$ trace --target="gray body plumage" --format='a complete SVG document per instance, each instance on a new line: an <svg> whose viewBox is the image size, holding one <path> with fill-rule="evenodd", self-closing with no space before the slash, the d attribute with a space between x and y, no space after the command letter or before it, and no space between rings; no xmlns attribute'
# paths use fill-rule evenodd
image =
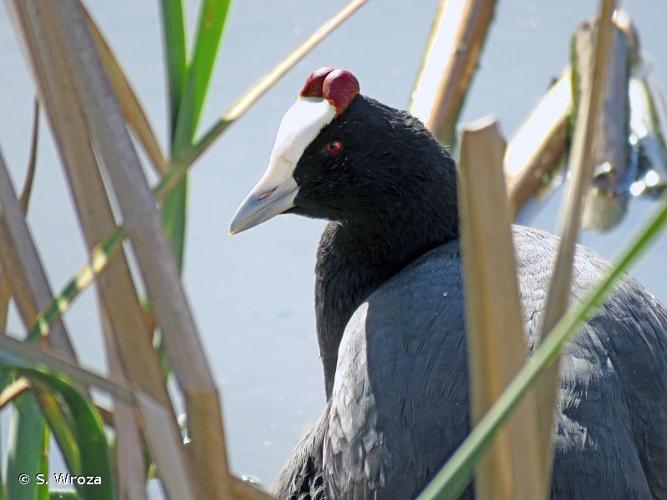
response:
<svg viewBox="0 0 667 500"><path fill-rule="evenodd" d="M469 397L462 264L457 240L431 250L384 283L367 298L348 322L339 349L332 395L319 421L289 457L274 488L279 498L351 498L406 499L415 497L447 460L469 432ZM562 358L560 396L555 434L555 459L552 484L552 499L667 499L667 313L664 307L629 276L619 284L610 298L566 348ZM516 225L514 235L520 292L528 347L532 351L542 318L551 267L558 241L555 236ZM576 256L572 300L579 300L603 276L608 265L591 251L580 246ZM472 486L463 497L472 499Z"/></svg>

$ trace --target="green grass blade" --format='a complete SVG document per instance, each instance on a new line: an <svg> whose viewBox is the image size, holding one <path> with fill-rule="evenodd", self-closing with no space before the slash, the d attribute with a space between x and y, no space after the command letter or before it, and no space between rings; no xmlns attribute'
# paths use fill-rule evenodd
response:
<svg viewBox="0 0 667 500"><path fill-rule="evenodd" d="M174 129L172 153L176 153L185 147L189 146L195 133L203 109L203 105L209 88L210 80L216 59L222 33L231 1L227 0L206 0L202 3L193 55L187 70L187 78L183 95L180 102L176 127Z"/></svg>
<svg viewBox="0 0 667 500"><path fill-rule="evenodd" d="M44 442L43 440L44 447L42 451L41 458L41 471L42 477L48 480L49 466L49 447L50 443L49 440L50 434L48 426L45 426L44 431ZM49 490L47 484L39 484L38 496L39 500L49 500Z"/></svg>
<svg viewBox="0 0 667 500"><path fill-rule="evenodd" d="M528 389L536 382L542 373L557 360L560 353L565 346L577 333L582 323L588 319L601 304L624 273L655 240L667 224L667 201L663 196L664 204L612 267L608 275L594 290L589 293L583 302L570 309L511 382L505 391L484 416L443 468L420 495L418 500L453 500L458 498L469 484L475 467L498 431L507 421L512 412Z"/></svg>
<svg viewBox="0 0 667 500"><path fill-rule="evenodd" d="M88 476L98 476L102 479L100 485L76 484L77 490L82 497L87 499L112 500L116 497L110 455L102 421L97 411L90 401L85 398L67 378L46 372L41 369L29 368L17 368L18 373L35 383L46 388L60 400L64 403L64 410L74 417L71 423L71 431L75 436L80 456L80 465L79 470L69 470L73 474ZM49 420L49 426L60 425Z"/></svg>
<svg viewBox="0 0 667 500"><path fill-rule="evenodd" d="M170 129L169 134L173 152L183 93L186 85L188 72L186 57L185 31L182 0L162 0L161 4L169 96ZM185 227L185 212L187 204L187 185L185 181L166 201L163 206L163 217L166 231L175 253L180 267L182 267Z"/></svg>
<svg viewBox="0 0 667 500"><path fill-rule="evenodd" d="M7 480L6 489L8 497L13 500L39 500L41 487L35 481L37 474L44 473L43 455L48 446L45 420L42 416L37 400L31 392L27 392L15 399L10 420L10 432L8 442ZM22 484L18 478L28 478L28 484Z"/></svg>
<svg viewBox="0 0 667 500"><path fill-rule="evenodd" d="M34 383L36 391L34 393L39 404L40 410L45 418L57 442L63 457L69 469L69 470L81 470L81 458L75 436L72 431L75 419L68 411L63 411L54 397L50 394L47 388Z"/></svg>
<svg viewBox="0 0 667 500"><path fill-rule="evenodd" d="M185 240L186 222L188 180L185 176L174 189L166 198L162 206L162 216L166 234L171 243L178 266L182 271L183 265Z"/></svg>
<svg viewBox="0 0 667 500"><path fill-rule="evenodd" d="M172 158L178 157L181 151L190 147L200 118L217 54L224 25L231 0L205 0L202 5L192 60L188 67L185 88L181 97L175 129L172 129ZM186 223L187 195L187 175L180 182L165 200L162 207L163 219L167 235L171 243L180 268L182 269Z"/></svg>
<svg viewBox="0 0 667 500"><path fill-rule="evenodd" d="M186 59L186 37L184 21L182 0L161 0L162 25L165 50L165 58L169 91L170 137L175 129L183 89L185 85L187 72Z"/></svg>
<svg viewBox="0 0 667 500"><path fill-rule="evenodd" d="M96 476L101 477L101 484L87 485L75 485L81 497L87 499L112 500L116 498L115 485L112 473L111 459L102 421L95 407L66 376L55 373L44 365L27 361L7 350L1 350L0 355L0 363L4 368L15 370L16 374L29 380L42 401L45 394L58 407L56 412L42 402L41 408L46 410L44 415L66 460L69 472L73 475ZM36 451L27 452L28 448L17 448L21 453L10 454L8 473L15 477L24 472L31 474L31 480L28 486L32 484L36 473L40 471L43 446ZM17 406L25 397L34 412L30 414L35 421L19 420L19 424L27 423L25 434L40 444L36 437L40 425L44 428L44 420L33 392L27 392L16 401ZM8 481L8 487L13 486L19 495L23 487L15 479ZM40 498L39 496L15 496L10 489L9 494L11 499ZM16 435L21 435L21 427L17 427ZM28 460L36 463L22 463Z"/></svg>

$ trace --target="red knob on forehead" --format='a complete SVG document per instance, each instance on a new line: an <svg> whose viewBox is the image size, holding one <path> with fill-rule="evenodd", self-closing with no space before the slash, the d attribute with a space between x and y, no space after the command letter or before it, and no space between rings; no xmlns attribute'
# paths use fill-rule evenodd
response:
<svg viewBox="0 0 667 500"><path fill-rule="evenodd" d="M336 109L336 114L339 115L344 112L352 101L359 93L360 88L359 83L355 76L347 70L338 69L329 72L323 82L322 91L322 96L328 100Z"/></svg>
<svg viewBox="0 0 667 500"><path fill-rule="evenodd" d="M323 95L322 88L323 90L323 83L328 74L335 70L334 68L328 67L322 67L311 73L308 77L300 93L301 97L322 97Z"/></svg>

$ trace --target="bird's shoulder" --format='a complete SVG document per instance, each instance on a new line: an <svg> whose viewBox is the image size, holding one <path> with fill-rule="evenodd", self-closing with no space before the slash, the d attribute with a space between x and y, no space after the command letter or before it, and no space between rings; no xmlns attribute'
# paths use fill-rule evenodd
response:
<svg viewBox="0 0 667 500"><path fill-rule="evenodd" d="M460 254L456 242L451 242L433 250L407 267L373 292L355 312L347 325L340 347L329 416L328 430L324 443L325 476L336 493L358 498L370 497L372 492L391 491L394 498L410 497L435 470L424 467L424 463L438 463L438 457L453 450L468 428L468 396ZM438 403L428 408L420 403L432 398ZM430 434L424 429L432 429L434 439L424 440ZM450 433L453 439L442 439L441 433ZM399 477L395 473L397 465L403 472ZM452 450L443 449L444 441Z"/></svg>
<svg viewBox="0 0 667 500"><path fill-rule="evenodd" d="M453 452L468 431L469 410L462 263L458 242L450 242L423 255L376 290L356 311L347 325L341 342L323 456L325 474L335 490L365 497L371 492L390 491L413 495ZM604 441L605 431L619 434L610 443L619 440L621 433L639 456L652 457L643 469L652 488L665 489L665 484L658 474L667 467L667 315L663 306L634 280L626 276L601 308L566 348L562 365L560 422L577 424L563 429L562 449L581 449L592 441L575 442L586 425ZM541 323L558 238L545 232L515 225L513 232L517 264L517 274L527 342L532 351ZM580 301L609 270L608 264L591 250L577 247L571 301ZM620 416L616 423L600 418L601 413ZM412 483L393 479L400 468L400 477L411 477ZM617 453L600 445L593 453ZM602 406L597 402L602 396L605 400Z"/></svg>

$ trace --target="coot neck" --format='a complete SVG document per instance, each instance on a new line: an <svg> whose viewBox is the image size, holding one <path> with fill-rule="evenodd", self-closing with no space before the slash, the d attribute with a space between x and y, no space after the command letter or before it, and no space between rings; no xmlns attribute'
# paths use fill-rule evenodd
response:
<svg viewBox="0 0 667 500"><path fill-rule="evenodd" d="M439 165L434 169L433 179L421 186L416 182L401 199L393 200L391 207L380 208L376 213L362 220L330 222L324 230L318 250L316 269L316 315L318 340L324 372L325 388L327 399L331 396L338 354L338 348L346 326L353 313L371 293L406 266L428 251L458 237L458 218L456 202L456 182L453 162L446 153L441 159L447 162L446 169Z"/></svg>

